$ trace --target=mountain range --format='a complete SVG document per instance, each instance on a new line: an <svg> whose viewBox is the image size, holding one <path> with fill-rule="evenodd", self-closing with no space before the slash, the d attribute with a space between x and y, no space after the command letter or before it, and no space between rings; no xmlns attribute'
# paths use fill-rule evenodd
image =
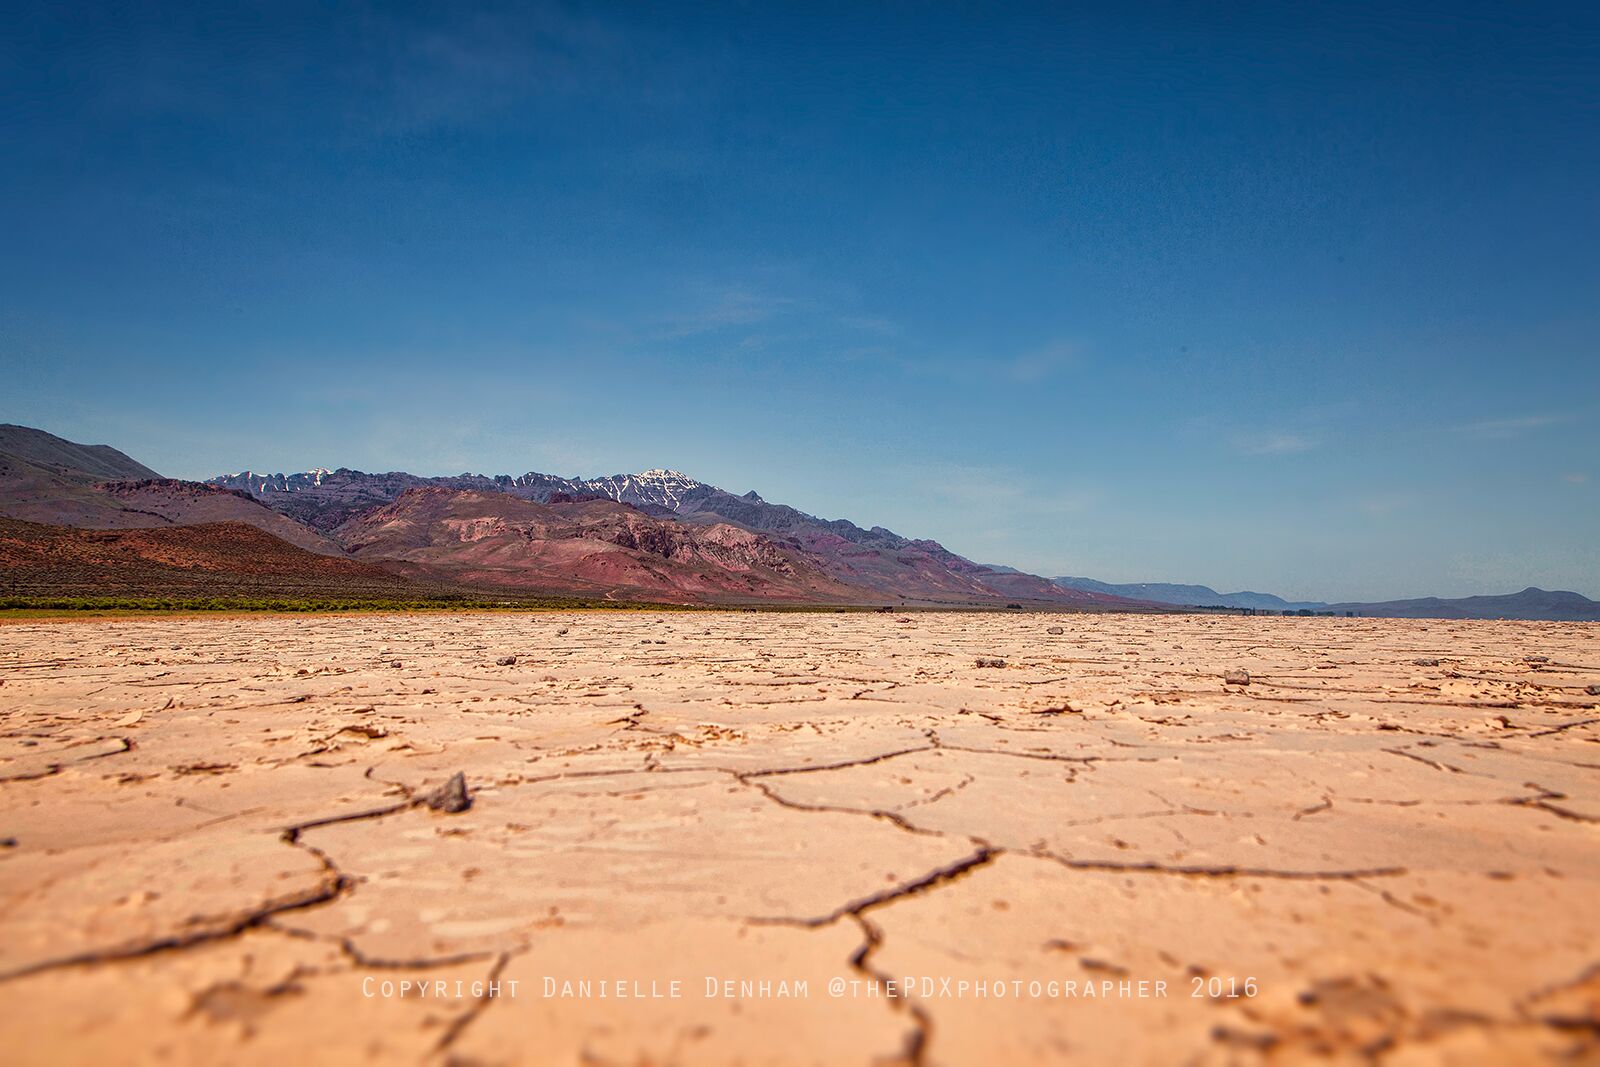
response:
<svg viewBox="0 0 1600 1067"><path fill-rule="evenodd" d="M689 529L729 527L756 534L805 560L835 582L853 591L850 601L883 599L933 606L982 605L999 599L1065 607L1150 607L1151 603L1098 592L1063 588L1042 577L989 568L952 553L935 541L908 538L881 527L863 528L849 520L823 520L789 506L767 502L753 491L739 496L666 468L593 479L565 478L533 472L518 476L470 474L426 478L402 472L373 474L343 468L288 475L246 472L209 479L211 487L239 491L308 527L348 541L340 532L351 520L420 490L486 496L510 511L516 507L504 498L542 504L601 499Z"/></svg>
<svg viewBox="0 0 1600 1067"><path fill-rule="evenodd" d="M324 468L293 474L244 472L195 482L168 479L109 446L81 446L30 427L0 426L0 556L0 589L31 594L104 588L127 594L142 574L152 593L192 592L197 579L252 592L296 567L343 590L352 582L382 585L393 596L456 594L541 595L680 603L874 605L878 606L1157 609L1152 603L1062 588L1039 576L997 572L950 552L939 544L841 520L822 520L748 492L740 497L668 469L586 480L545 475L433 477ZM230 537L239 545L237 568L223 566ZM156 530L162 534L82 534L83 530L118 531ZM323 560L358 565L363 571L331 570ZM265 554L258 530L279 546ZM51 581L50 560L55 560L64 580ZM257 563L268 556L276 563L265 571Z"/></svg>
<svg viewBox="0 0 1600 1067"><path fill-rule="evenodd" d="M1051 580L1060 586L1179 607L1226 608L1281 613L1353 614L1368 617L1421 618L1505 618L1580 621L1600 619L1600 604L1575 592L1543 590L1532 586L1514 593L1450 598L1429 597L1381 602L1339 602L1289 601L1276 595L1250 591L1223 593L1204 585L1165 583L1108 583L1081 577L1058 577Z"/></svg>
<svg viewBox="0 0 1600 1067"><path fill-rule="evenodd" d="M391 597L563 595L593 599L681 603L874 605L878 606L1162 611L1198 607L1428 617L1506 617L1600 619L1600 604L1574 593L1528 590L1504 596L1356 604L1301 603L1254 591L1223 594L1205 586L1162 583L1112 584L1085 578L1048 578L965 559L938 543L840 519L825 520L750 492L739 496L667 468L598 478L567 478L546 474L425 476L321 468L290 474L245 471L196 482L166 478L109 445L83 446L26 426L0 425L0 589L27 595L107 592L164 595L210 590L308 595L319 591Z"/></svg>

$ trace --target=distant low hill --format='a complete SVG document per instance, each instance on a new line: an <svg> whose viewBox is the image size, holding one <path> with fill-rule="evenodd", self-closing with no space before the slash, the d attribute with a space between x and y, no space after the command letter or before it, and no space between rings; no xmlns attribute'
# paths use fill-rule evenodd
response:
<svg viewBox="0 0 1600 1067"><path fill-rule="evenodd" d="M1170 583L1107 583L1080 577L1057 577L1052 581L1068 587L1152 601L1177 606L1202 607L1223 607L1280 612L1301 610L1372 617L1466 619L1515 619L1572 621L1600 620L1600 603L1577 593L1566 591L1546 591L1532 586L1516 593L1455 598L1422 598L1381 602L1292 602L1271 594L1253 592L1221 593L1208 586Z"/></svg>
<svg viewBox="0 0 1600 1067"><path fill-rule="evenodd" d="M1532 586L1515 593L1454 598L1423 598L1373 603L1349 603L1328 605L1327 609L1341 614L1346 611L1369 617L1463 619L1515 619L1569 621L1600 621L1600 602L1571 591L1548 591Z"/></svg>
<svg viewBox="0 0 1600 1067"><path fill-rule="evenodd" d="M1179 606L1221 606L1234 608L1278 611L1289 610L1326 610L1328 605L1318 602L1291 602L1272 594L1249 591L1223 593L1204 585L1165 583L1108 583L1081 577L1057 577L1051 580L1059 586Z"/></svg>

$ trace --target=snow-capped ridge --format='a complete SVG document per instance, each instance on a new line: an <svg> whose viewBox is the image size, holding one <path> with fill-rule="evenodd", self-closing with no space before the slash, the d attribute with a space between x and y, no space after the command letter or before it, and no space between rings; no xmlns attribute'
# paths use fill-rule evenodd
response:
<svg viewBox="0 0 1600 1067"><path fill-rule="evenodd" d="M618 501L636 504L649 504L677 510L682 503L685 494L708 487L674 470L657 468L631 475L620 475L575 481L582 491L597 493Z"/></svg>
<svg viewBox="0 0 1600 1067"><path fill-rule="evenodd" d="M277 492L293 492L322 486L324 479L336 472L325 468L314 467L307 471L285 475L281 473L262 474L248 468L236 474L220 476L207 480L207 484L246 491L253 495Z"/></svg>

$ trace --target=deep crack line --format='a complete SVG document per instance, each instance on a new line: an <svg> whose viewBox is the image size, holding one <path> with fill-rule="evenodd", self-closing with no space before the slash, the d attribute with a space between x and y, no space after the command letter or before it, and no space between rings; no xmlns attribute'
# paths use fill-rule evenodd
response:
<svg viewBox="0 0 1600 1067"><path fill-rule="evenodd" d="M1600 723L1600 719L1592 718L1566 723L1550 728L1530 733L1528 737L1540 737L1558 733L1573 728Z"/></svg>
<svg viewBox="0 0 1600 1067"><path fill-rule="evenodd" d="M497 984L501 975L513 956L512 952L502 952L486 977L484 992L468 1010L450 1023L434 1047L434 1053L441 1053L448 1049L475 1020L499 998Z"/></svg>
<svg viewBox="0 0 1600 1067"><path fill-rule="evenodd" d="M1409 759L1427 766L1437 771L1459 774L1468 773L1461 768L1425 757L1403 749L1393 748L1384 748L1379 750L1381 752Z"/></svg>
<svg viewBox="0 0 1600 1067"><path fill-rule="evenodd" d="M1209 865L1189 865L1167 864L1154 861L1126 861L1076 860L1045 850L1038 849L1017 854L1057 863L1070 869L1113 872L1166 874L1189 877L1242 878L1249 877L1312 881L1349 881L1367 878L1400 876L1409 872L1406 867L1390 867L1302 871L1241 866L1227 864Z"/></svg>
<svg viewBox="0 0 1600 1067"><path fill-rule="evenodd" d="M864 941L848 962L851 967L871 980L886 994L885 998L897 1010L904 1009L913 1019L913 1028L906 1036L900 1060L912 1067L918 1067L925 1062L926 1052L933 1033L933 1022L930 1014L914 998L890 994L894 987L892 976L871 966L871 958L884 941L883 931L862 915L856 913L852 917L862 930Z"/></svg>
<svg viewBox="0 0 1600 1067"><path fill-rule="evenodd" d="M1560 806L1551 802L1569 799L1569 794L1551 790L1534 782L1526 782L1526 787L1540 791L1537 796L1527 797L1507 798L1498 802L1508 805L1540 810L1564 819L1581 823L1592 824L1600 823L1600 817L1589 815Z"/></svg>
<svg viewBox="0 0 1600 1067"><path fill-rule="evenodd" d="M284 842L309 852L317 858L323 869L323 878L318 886L271 901L242 915L217 921L215 925L132 944L83 952L71 956L41 961L0 974L0 982L11 981L46 971L135 959L188 948L198 944L231 939L252 929L266 925L270 919L276 916L332 902L349 892L354 886L354 881L344 875L323 851L299 841L297 831L285 831L280 837Z"/></svg>
<svg viewBox="0 0 1600 1067"><path fill-rule="evenodd" d="M891 904L904 898L919 895L954 881L972 871L993 863L1005 850L984 844L962 859L929 871L917 878L849 902L823 916L806 918L780 917L752 917L746 921L758 925L784 925L814 928L827 926L847 916L859 918L868 911Z"/></svg>
<svg viewBox="0 0 1600 1067"><path fill-rule="evenodd" d="M903 831L918 835L944 838L950 836L943 832L917 826L897 812L885 809L865 809L831 805L815 805L789 800L764 783L750 780L756 776L730 772L739 783L757 790L770 801L788 809L810 813L825 813L854 815L874 818L887 822Z"/></svg>
<svg viewBox="0 0 1600 1067"><path fill-rule="evenodd" d="M747 772L742 776L748 778L810 773L851 768L852 767L869 765L912 754L933 751L939 746L933 745L926 745L897 750L871 756L828 764L774 769Z"/></svg>
<svg viewBox="0 0 1600 1067"><path fill-rule="evenodd" d="M122 748L113 751L97 753L75 759L49 764L42 770L34 772L23 772L15 774L0 776L0 784L11 782L32 781L52 777L59 774L68 767L126 753L133 749L135 743L125 737L113 736L99 737L68 749L107 740L121 742Z"/></svg>
<svg viewBox="0 0 1600 1067"><path fill-rule="evenodd" d="M401 959L389 959L367 956L350 937L325 935L281 923L272 918L261 924L261 929L278 933L289 938L336 946L342 955L358 966L378 970L422 970L484 961L494 958L496 954L489 950L461 953L444 956Z"/></svg>
<svg viewBox="0 0 1600 1067"><path fill-rule="evenodd" d="M1079 756L1069 756L1047 752L1009 751L951 744L940 742L937 747L943 751L961 752L1009 758L1088 765L1104 762L1151 763L1177 758L1173 756L1119 757L1101 755Z"/></svg>
<svg viewBox="0 0 1600 1067"><path fill-rule="evenodd" d="M334 824L378 818L421 806L424 802L419 799L408 799L394 804L344 815L311 820L283 828L278 840L315 856L322 869L322 879L316 887L271 900L243 914L214 921L213 925L134 943L87 951L69 956L40 961L0 974L0 982L23 978L46 971L135 959L188 948L200 944L230 939L255 928L281 929L270 922L273 917L333 902L354 889L355 881L344 874L326 852L302 839L303 831Z"/></svg>
<svg viewBox="0 0 1600 1067"><path fill-rule="evenodd" d="M891 989L891 976L871 966L871 957L884 941L882 931L865 916L868 911L890 905L901 899L926 893L958 879L975 870L993 863L1005 851L984 844L970 855L956 862L930 871L918 878L882 892L858 899L825 916L807 919L758 917L746 920L754 925L786 925L812 929L828 926L846 916L854 920L863 932L864 942L849 959L849 967L870 979L881 989ZM898 1011L902 1004L914 1022L906 1038L900 1061L913 1067L919 1067L926 1062L926 1053L933 1031L933 1021L928 1012L911 997L887 997Z"/></svg>

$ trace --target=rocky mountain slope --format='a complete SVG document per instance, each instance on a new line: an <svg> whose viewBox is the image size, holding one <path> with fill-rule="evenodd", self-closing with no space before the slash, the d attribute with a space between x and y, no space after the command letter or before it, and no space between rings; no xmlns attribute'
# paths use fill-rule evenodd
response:
<svg viewBox="0 0 1600 1067"><path fill-rule="evenodd" d="M0 518L0 595L36 597L77 596L200 597L239 596L415 596L428 591L407 578L370 563L312 553L245 523L230 522L129 529L81 529Z"/></svg>
<svg viewBox="0 0 1600 1067"><path fill-rule="evenodd" d="M25 465L68 481L85 484L111 480L132 480L159 477L155 472L110 446L78 444L37 429L11 424L0 424L0 458L11 464Z"/></svg>
<svg viewBox="0 0 1600 1067"><path fill-rule="evenodd" d="M107 482L96 487L97 492L124 509L117 526L130 527L230 522L253 526L306 550L327 555L344 555L343 548L327 537L263 505L247 495L200 483L166 479L151 479L134 482Z"/></svg>
<svg viewBox="0 0 1600 1067"><path fill-rule="evenodd" d="M264 505L249 495L200 483L166 479L121 452L104 445L84 446L32 428L0 425L0 516L60 526L102 529L123 529L233 522L256 527L301 548L327 555L343 555L340 545Z"/></svg>
<svg viewBox="0 0 1600 1067"><path fill-rule="evenodd" d="M789 542L810 556L832 580L889 600L955 606L1019 600L1044 605L1096 608L1138 608L1141 603L1103 592L1061 588L1038 576L986 567L958 556L932 540L913 540L881 527L863 528L847 520L824 520L786 505L769 503L753 492L736 495L673 470L659 469L592 479L566 478L532 472L520 476L467 474L429 478L398 472L372 474L341 468L286 475L246 472L209 479L212 485L245 491L264 504L312 528L339 537L348 521L395 500L410 489L429 488L500 494L538 503L554 499L599 497L635 507L648 514L696 526L729 525Z"/></svg>
<svg viewBox="0 0 1600 1067"><path fill-rule="evenodd" d="M863 600L863 591L833 580L798 547L728 524L693 526L653 516L633 506L602 499L564 500L541 504L500 494L432 486L408 490L389 504L346 521L335 533L357 558L399 561L414 573L475 585L569 591L618 598L855 603Z"/></svg>
<svg viewBox="0 0 1600 1067"><path fill-rule="evenodd" d="M135 480L159 477L155 472L107 445L81 445L32 428L7 424L0 426L0 515L39 522L86 526L146 525L134 516L118 516L127 509L96 491L96 484L111 480Z"/></svg>

